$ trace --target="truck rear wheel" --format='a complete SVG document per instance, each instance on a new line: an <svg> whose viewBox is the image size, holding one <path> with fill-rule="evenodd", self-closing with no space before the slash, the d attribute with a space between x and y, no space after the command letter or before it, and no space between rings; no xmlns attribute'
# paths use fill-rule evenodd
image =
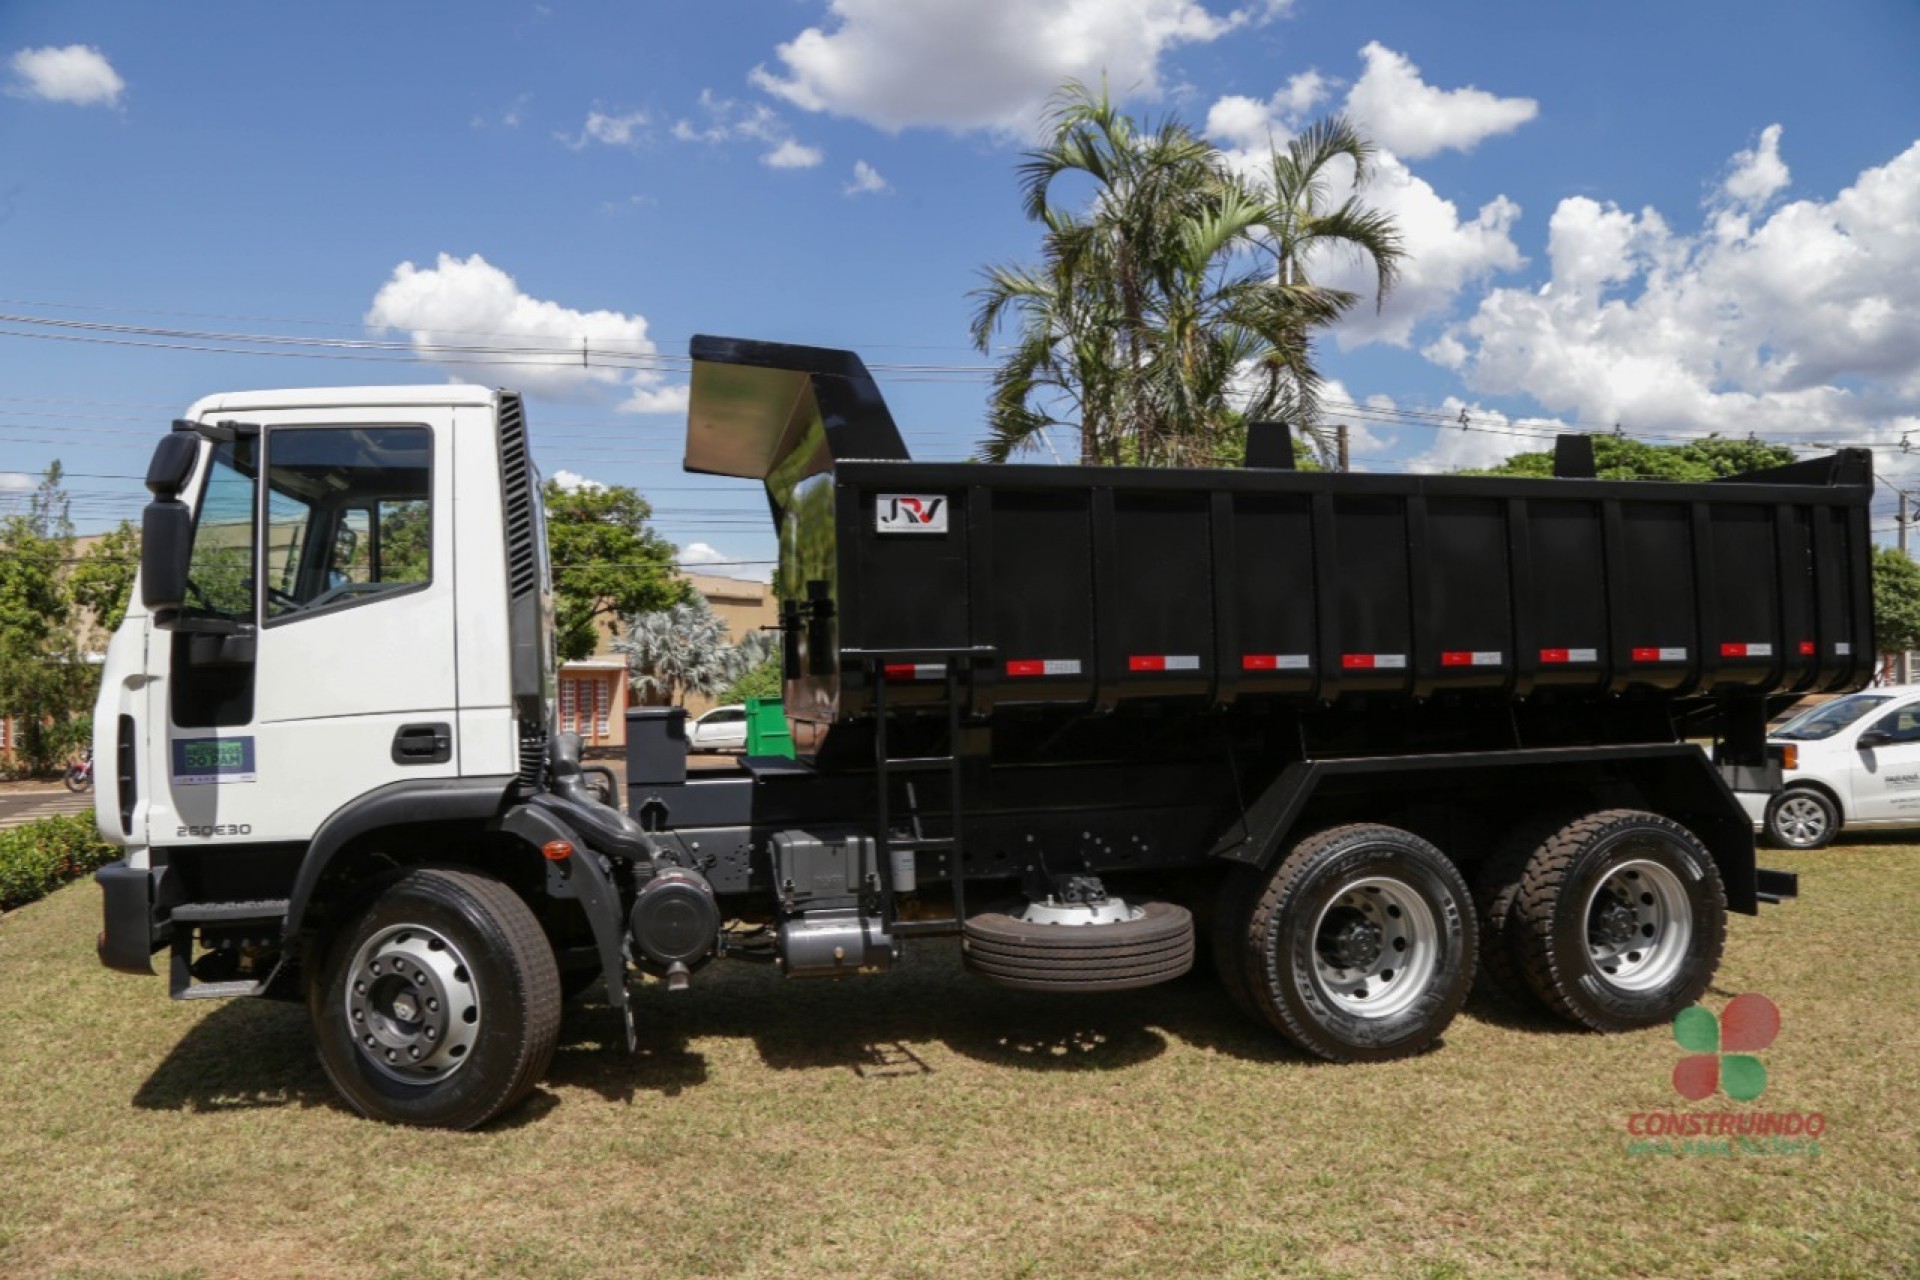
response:
<svg viewBox="0 0 1920 1280"><path fill-rule="evenodd" d="M337 1090L362 1114L388 1122L465 1130L484 1124L520 1101L545 1073L557 1045L561 990L553 953L530 908L506 886L490 878L454 870L418 870L402 876L335 937L309 993L309 1009L322 1062Z"/></svg>
<svg viewBox="0 0 1920 1280"><path fill-rule="evenodd" d="M1303 840L1274 869L1247 919L1241 942L1246 994L1261 1017L1302 1048L1333 1061L1384 1061L1416 1054L1437 1040L1463 1005L1474 974L1475 921L1468 889L1457 869L1437 848L1409 832L1381 825L1358 824L1332 828Z"/></svg>
<svg viewBox="0 0 1920 1280"><path fill-rule="evenodd" d="M1712 858L1688 829L1652 813L1620 809L1594 813L1567 825L1534 851L1513 902L1512 933L1515 957L1530 987L1549 1007L1567 1019L1600 1031L1623 1031L1667 1022L1705 993L1720 960L1726 925L1725 891Z"/></svg>

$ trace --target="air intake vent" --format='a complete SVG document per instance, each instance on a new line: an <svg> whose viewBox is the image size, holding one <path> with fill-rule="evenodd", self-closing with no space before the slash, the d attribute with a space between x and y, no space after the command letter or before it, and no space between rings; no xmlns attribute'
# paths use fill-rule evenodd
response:
<svg viewBox="0 0 1920 1280"><path fill-rule="evenodd" d="M121 715L117 723L115 768L120 825L124 835L132 835L133 814L137 798L137 749L135 722L133 716Z"/></svg>
<svg viewBox="0 0 1920 1280"><path fill-rule="evenodd" d="M525 418L522 402L518 395L504 394L500 397L499 417L500 443L510 600L517 601L532 599L538 588L538 553L533 505L537 498L533 491Z"/></svg>

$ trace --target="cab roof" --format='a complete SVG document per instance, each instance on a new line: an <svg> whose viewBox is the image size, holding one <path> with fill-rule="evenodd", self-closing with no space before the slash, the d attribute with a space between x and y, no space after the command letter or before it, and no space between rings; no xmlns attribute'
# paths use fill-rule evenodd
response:
<svg viewBox="0 0 1920 1280"><path fill-rule="evenodd" d="M450 383L425 385L340 387L259 390L219 393L201 398L188 409L187 418L198 419L210 414L277 409L321 409L399 406L479 406L492 404L503 390L479 385Z"/></svg>

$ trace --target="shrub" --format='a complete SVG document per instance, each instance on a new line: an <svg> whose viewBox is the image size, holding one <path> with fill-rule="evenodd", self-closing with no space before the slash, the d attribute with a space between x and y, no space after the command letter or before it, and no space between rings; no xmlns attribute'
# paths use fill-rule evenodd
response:
<svg viewBox="0 0 1920 1280"><path fill-rule="evenodd" d="M780 661L776 658L771 658L750 669L723 691L718 700L720 704L744 703L747 698L780 699L784 692Z"/></svg>
<svg viewBox="0 0 1920 1280"><path fill-rule="evenodd" d="M42 897L70 881L88 874L117 857L117 850L100 839L91 814L46 817L0 833L0 911L9 911Z"/></svg>

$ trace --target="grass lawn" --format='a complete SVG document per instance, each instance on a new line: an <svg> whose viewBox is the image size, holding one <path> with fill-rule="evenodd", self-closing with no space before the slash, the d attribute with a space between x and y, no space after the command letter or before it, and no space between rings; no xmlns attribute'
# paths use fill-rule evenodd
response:
<svg viewBox="0 0 1920 1280"><path fill-rule="evenodd" d="M550 1080L522 1110L477 1135L408 1131L359 1120L334 1101L313 1053L302 1008L260 1002L171 1004L162 982L106 973L92 957L99 893L80 883L0 922L0 1276L1136 1276L1832 1276L1917 1274L1920 1221L1920 848L1855 844L1769 860L1802 873L1802 901L1735 921L1712 1008L1742 990L1768 994L1784 1015L1758 1101L1684 1103L1669 1083L1680 1050L1664 1028L1615 1038L1573 1033L1479 993L1440 1048L1420 1059L1373 1067L1322 1066L1244 1022L1207 980L1075 1003L999 992L960 972L952 943L919 945L894 975L839 984L785 984L767 969L722 965L699 975L685 997L645 990L641 1057L613 1049L615 1019L593 1003L572 1011ZM1823 1114L1819 1154L1653 1155L1629 1152L1628 1115L1646 1110L1756 1110Z"/></svg>

